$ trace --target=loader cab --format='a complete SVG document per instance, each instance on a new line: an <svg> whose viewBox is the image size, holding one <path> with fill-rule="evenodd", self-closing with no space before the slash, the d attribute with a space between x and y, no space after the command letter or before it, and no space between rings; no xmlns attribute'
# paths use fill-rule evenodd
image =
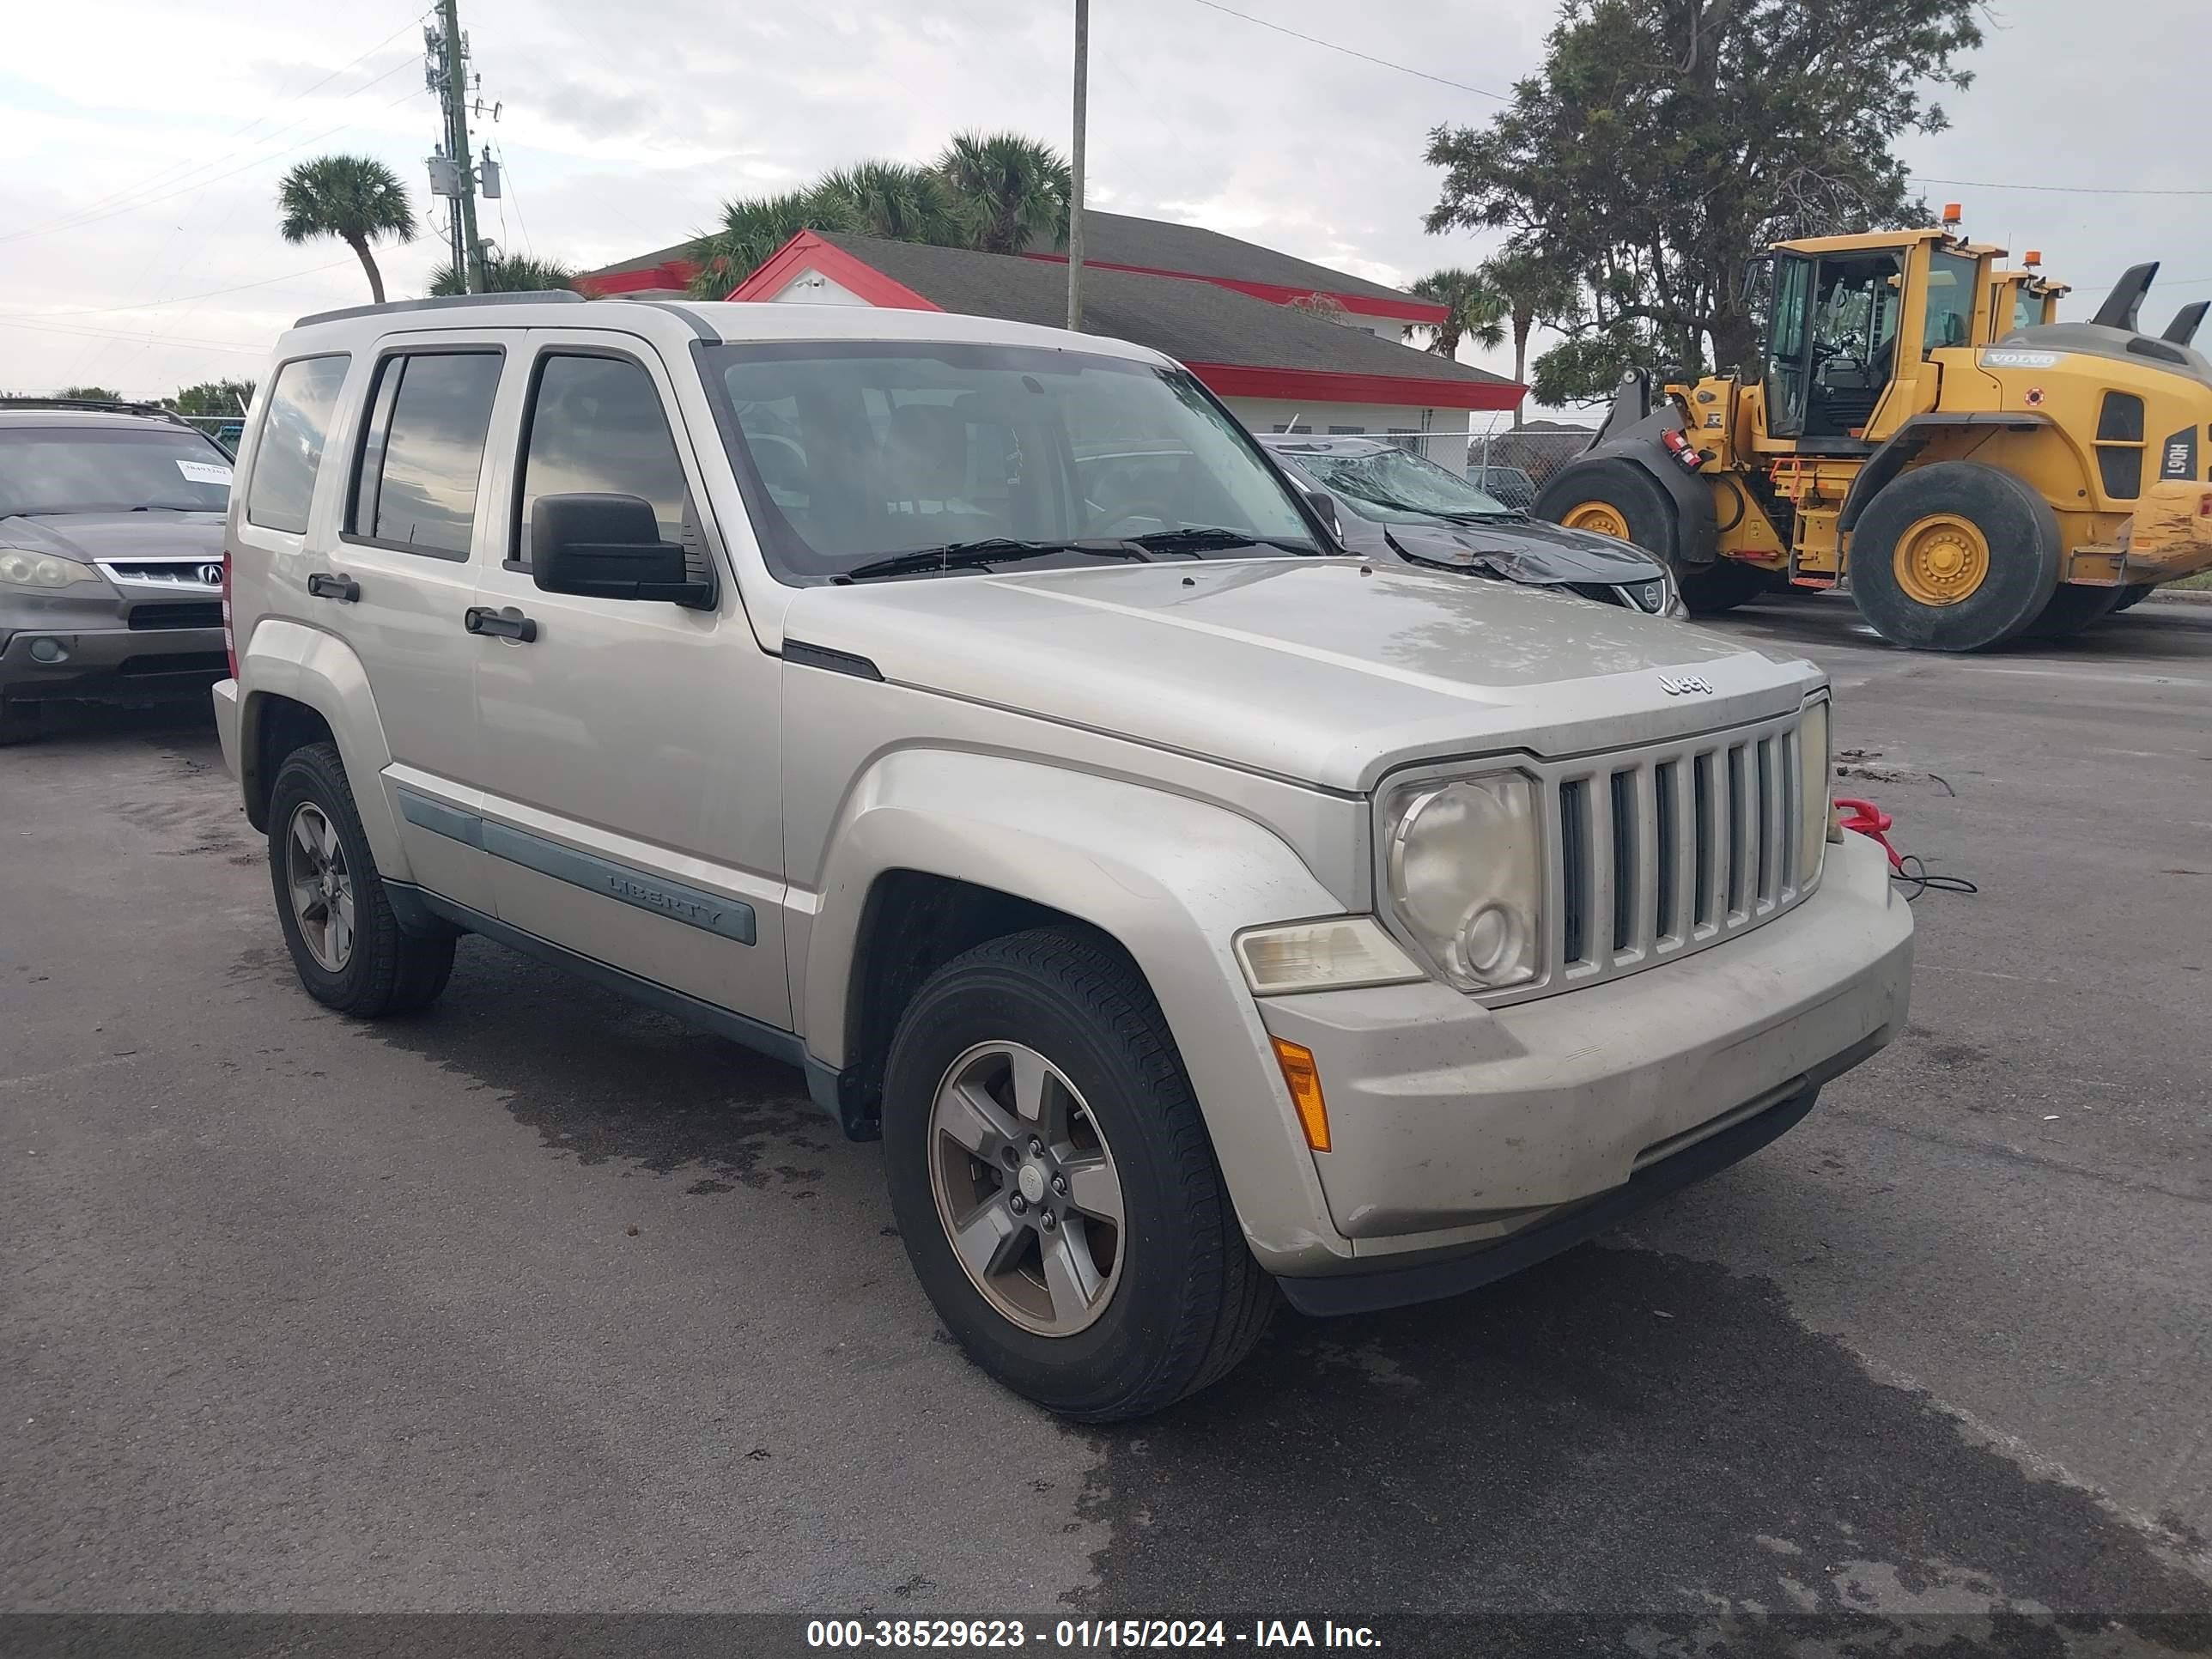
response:
<svg viewBox="0 0 2212 1659"><path fill-rule="evenodd" d="M2045 279L2032 269L2024 270L1998 270L1992 273L1990 337L1991 343L2021 330L2057 322L2058 301L2070 290L2069 285Z"/></svg>
<svg viewBox="0 0 2212 1659"><path fill-rule="evenodd" d="M1848 455L1867 453L1882 434L1872 430L1876 410L1895 381L1918 378L1917 365L1936 349L1973 344L1978 323L1990 315L1980 289L1990 250L1973 247L1936 231L1895 240L1876 236L1820 238L1778 245L1771 253L1765 284L1769 301L1763 380L1764 438L1798 453Z"/></svg>

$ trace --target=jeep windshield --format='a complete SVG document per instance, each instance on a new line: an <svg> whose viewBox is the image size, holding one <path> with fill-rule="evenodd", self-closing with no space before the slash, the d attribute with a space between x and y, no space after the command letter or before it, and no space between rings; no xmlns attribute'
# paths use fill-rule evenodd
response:
<svg viewBox="0 0 2212 1659"><path fill-rule="evenodd" d="M1358 454L1285 448L1278 453L1362 516L1371 520L1402 522L1460 518L1519 518L1514 510L1443 466L1395 448L1383 448Z"/></svg>
<svg viewBox="0 0 2212 1659"><path fill-rule="evenodd" d="M139 510L223 511L228 503L231 459L214 443L194 432L149 424L143 428L116 426L0 427L0 517Z"/></svg>
<svg viewBox="0 0 2212 1659"><path fill-rule="evenodd" d="M727 398L732 458L769 562L781 579L798 584L994 569L1008 562L1067 566L1139 557L1180 559L1267 556L1326 552L1289 490L1237 424L1183 371L1080 351L954 343L744 343L707 349L709 380Z"/></svg>

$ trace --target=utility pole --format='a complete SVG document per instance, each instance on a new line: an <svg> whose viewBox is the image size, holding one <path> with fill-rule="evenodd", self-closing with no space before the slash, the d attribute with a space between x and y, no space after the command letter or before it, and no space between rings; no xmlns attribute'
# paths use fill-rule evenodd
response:
<svg viewBox="0 0 2212 1659"><path fill-rule="evenodd" d="M1069 208L1067 329L1079 331L1082 326L1082 287L1084 260L1083 223L1085 182L1089 0L1074 0L1075 19L1073 73L1071 191Z"/></svg>
<svg viewBox="0 0 2212 1659"><path fill-rule="evenodd" d="M439 26L429 43L437 58L433 71L434 88L440 94L446 124L446 141L441 159L450 164L453 204L450 231L453 266L470 294L486 291L482 246L477 235L475 206L476 179L470 153L467 119L471 88L466 46L458 20L458 0L439 0ZM443 181L444 172L434 167L434 179Z"/></svg>

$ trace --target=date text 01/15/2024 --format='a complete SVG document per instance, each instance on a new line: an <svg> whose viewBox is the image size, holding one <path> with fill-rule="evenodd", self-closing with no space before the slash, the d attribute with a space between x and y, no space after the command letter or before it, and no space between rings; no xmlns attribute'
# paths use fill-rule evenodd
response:
<svg viewBox="0 0 2212 1659"><path fill-rule="evenodd" d="M817 1649L1014 1649L1030 1646L1104 1650L1243 1646L1257 1649L1326 1648L1371 1649L1381 1646L1376 1632L1368 1626L1297 1620L1255 1620L1249 1629L1231 1628L1222 1620L1064 1619L1034 1628L1024 1620L902 1619L888 1620L819 1620L807 1621L806 1645Z"/></svg>

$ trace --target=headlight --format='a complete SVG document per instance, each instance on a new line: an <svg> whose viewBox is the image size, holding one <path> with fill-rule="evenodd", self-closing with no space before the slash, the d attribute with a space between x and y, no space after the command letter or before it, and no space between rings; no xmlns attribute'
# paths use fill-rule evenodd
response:
<svg viewBox="0 0 2212 1659"><path fill-rule="evenodd" d="M22 549L0 549L0 584L27 587L60 588L81 581L100 580L99 572L93 567L68 559Z"/></svg>
<svg viewBox="0 0 2212 1659"><path fill-rule="evenodd" d="M1541 870L1539 817L1533 781L1519 773L1501 773L1479 778L1406 786L1391 799L1387 822L1387 885L1397 919L1444 978L1462 991L1492 990L1526 981L1540 971Z"/></svg>
<svg viewBox="0 0 2212 1659"><path fill-rule="evenodd" d="M1424 978L1422 971L1372 917L1343 917L1251 930L1237 937L1234 950L1255 997L1304 990L1334 989L1401 982Z"/></svg>
<svg viewBox="0 0 2212 1659"><path fill-rule="evenodd" d="M1829 726L1829 704L1824 700L1806 705L1798 733L1800 820L1798 827L1797 884L1802 891L1816 881L1821 872L1832 809L1832 779Z"/></svg>

